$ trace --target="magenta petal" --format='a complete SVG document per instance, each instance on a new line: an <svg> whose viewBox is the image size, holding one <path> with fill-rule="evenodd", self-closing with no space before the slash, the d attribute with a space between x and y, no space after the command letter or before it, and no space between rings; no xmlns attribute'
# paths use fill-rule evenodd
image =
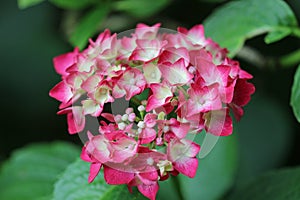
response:
<svg viewBox="0 0 300 200"><path fill-rule="evenodd" d="M156 182L153 184L149 185L141 184L137 186L138 189L143 195L151 200L155 200L157 192L158 192L159 188L159 186L157 182Z"/></svg>
<svg viewBox="0 0 300 200"><path fill-rule="evenodd" d="M54 66L57 73L64 76L67 75L66 69L75 63L76 56L78 55L78 48L75 48L73 52L71 52L64 54L58 56L53 59Z"/></svg>
<svg viewBox="0 0 300 200"><path fill-rule="evenodd" d="M93 182L93 181L98 174L101 168L102 164L100 163L92 163L90 166L90 173L88 178L88 182L90 183Z"/></svg>
<svg viewBox="0 0 300 200"><path fill-rule="evenodd" d="M63 81L61 81L50 90L49 95L54 98L63 103L66 103L72 98L73 94L71 88Z"/></svg>
<svg viewBox="0 0 300 200"><path fill-rule="evenodd" d="M123 172L118 170L116 170L105 165L104 168L104 177L105 181L109 184L115 185L124 184L128 184L133 178L134 180L134 174L132 173Z"/></svg>
<svg viewBox="0 0 300 200"><path fill-rule="evenodd" d="M196 174L198 166L198 160L197 158L193 158L183 157L179 159L174 163L174 168L181 173L191 178L193 178Z"/></svg>
<svg viewBox="0 0 300 200"><path fill-rule="evenodd" d="M81 159L87 162L92 162L92 160L88 154L87 149L86 151L86 147L83 147L82 149L81 156L80 154Z"/></svg>

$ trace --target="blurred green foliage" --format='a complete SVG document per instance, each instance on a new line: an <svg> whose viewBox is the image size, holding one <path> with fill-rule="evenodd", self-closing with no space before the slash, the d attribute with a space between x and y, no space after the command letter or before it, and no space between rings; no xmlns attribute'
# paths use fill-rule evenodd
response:
<svg viewBox="0 0 300 200"><path fill-rule="evenodd" d="M159 22L166 28L175 28L179 26L190 27L205 20L206 34L231 50L231 55L240 60L242 67L254 75L253 81L257 91L249 105L245 109L245 115L241 122L236 123L234 137L223 138L209 156L199 161L199 169L197 177L191 180L179 179L179 185L186 199L218 199L225 195L229 188L236 191L233 197L228 195L229 199L284 199L297 199L299 194L286 197L284 193L298 190L298 186L288 187L300 181L298 169L262 174L268 171L284 167L300 165L299 153L300 129L292 109L289 105L290 101L299 122L299 68L293 79L300 59L298 54L289 55L300 48L299 28L296 21L300 19L300 0L290 0L286 1L274 0L261 1L257 0L228 1L222 0L194 0L190 1L176 0L151 0L120 0L116 1L102 0L49 0L49 2L40 0L18 0L18 4L13 1L2 2L0 7L1 69L2 113L1 118L2 138L0 142L0 159L4 160L15 149L29 143L61 139L70 140L81 145L77 136L68 136L65 117L56 116L58 102L48 97L48 91L60 80L53 68L51 59L55 56L72 50L73 46L85 47L88 38L107 28L119 32L133 28L137 22L152 24ZM162 183L159 198L181 198L174 191L174 184L169 181ZM19 180L15 169L8 171L10 164L4 164L1 170L0 184L12 177L15 182ZM251 47L254 57L240 55L242 46ZM11 191L17 195L25 191L17 187ZM43 170L42 159L29 170L36 169L37 164ZM15 155L20 153L15 153L7 163L14 163ZM54 183L51 175L51 181L43 186L48 187ZM78 157L78 152L69 156ZM48 189L43 195L50 195ZM2 195L11 195L4 193L0 189ZM253 192L247 188L254 188ZM62 172L64 168L58 168Z"/></svg>

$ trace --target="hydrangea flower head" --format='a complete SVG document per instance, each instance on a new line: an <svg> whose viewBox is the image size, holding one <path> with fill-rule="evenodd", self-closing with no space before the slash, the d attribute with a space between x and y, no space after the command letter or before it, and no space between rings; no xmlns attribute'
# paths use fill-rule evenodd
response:
<svg viewBox="0 0 300 200"><path fill-rule="evenodd" d="M139 24L130 36L118 37L107 30L100 34L95 41L90 40L89 46L81 52L76 48L71 52L55 57L53 61L56 72L61 75L61 80L50 92L50 96L61 102L59 114L67 114L68 130L70 134L78 133L88 128L86 124L88 116L96 118L99 122L98 131L92 133L88 131L88 138L82 150L81 159L91 163L89 181L92 182L102 167L104 172L104 178L108 184L127 184L129 190L136 186L141 193L151 200L155 199L159 186L158 182L180 174L193 178L196 174L198 166L198 161L196 157L200 150L200 145L188 139L189 135L199 134L203 131L218 136L226 136L232 133L232 120L229 114L230 109L238 121L244 113L243 108L250 100L250 96L254 93L255 87L247 81L252 78L250 74L240 68L239 63L227 57L227 51L210 39L205 38L203 25L197 25L189 29L179 27L177 32L159 32L160 24L150 26ZM127 109L118 113L107 112L105 107L115 103L120 99L125 99L130 104Z"/></svg>

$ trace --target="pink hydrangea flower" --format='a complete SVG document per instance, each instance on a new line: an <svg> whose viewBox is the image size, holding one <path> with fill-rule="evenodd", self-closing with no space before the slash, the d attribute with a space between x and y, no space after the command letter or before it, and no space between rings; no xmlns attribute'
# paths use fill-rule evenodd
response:
<svg viewBox="0 0 300 200"><path fill-rule="evenodd" d="M247 81L252 78L250 74L240 68L239 63L227 57L227 50L222 48L216 43L204 35L204 29L202 25L197 25L189 29L179 27L177 33L159 33L160 23L150 26L143 24L138 24L132 35L119 38L108 30L101 33L95 41L90 40L89 47L80 52L77 47L71 52L58 56L53 59L55 69L62 79L50 92L50 96L61 102L58 113L67 115L68 133L73 134L83 131L86 127L87 114L100 120L98 132L94 135L87 131L88 139L82 150L81 158L91 164L88 182L92 182L103 167L105 182L112 185L127 184L129 191L136 186L140 192L149 199L154 200L159 189L159 182L180 174L193 178L196 174L199 162L196 157L200 150L200 145L187 139L191 134L196 135L202 131L217 136L226 136L232 134L233 128L232 119L229 114L231 110L238 121L244 114L243 108L250 100L250 96L254 93L255 87ZM116 102L123 98L131 103L124 113L107 113L105 106Z"/></svg>

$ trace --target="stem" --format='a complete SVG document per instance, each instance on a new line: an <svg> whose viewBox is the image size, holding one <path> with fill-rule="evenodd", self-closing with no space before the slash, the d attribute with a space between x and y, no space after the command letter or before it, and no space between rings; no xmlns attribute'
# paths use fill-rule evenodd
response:
<svg viewBox="0 0 300 200"><path fill-rule="evenodd" d="M237 57L250 63L251 63L259 68L263 69L266 68L278 68L276 67L286 68L293 67L300 63L300 49L283 56L279 58L275 57L266 57L259 52L255 49L248 46L244 46L237 55ZM300 29L299 31L299 37L300 35Z"/></svg>
<svg viewBox="0 0 300 200"><path fill-rule="evenodd" d="M300 28L298 27L297 27L293 29L292 34L294 36L300 38Z"/></svg>
<svg viewBox="0 0 300 200"><path fill-rule="evenodd" d="M173 187L174 185L176 191L177 191L178 196L180 200L184 200L184 198L181 188L180 183L178 177L179 176L174 176L170 178L172 179L171 180L173 184Z"/></svg>
<svg viewBox="0 0 300 200"><path fill-rule="evenodd" d="M136 106L141 105L141 101L136 97L132 97L130 100L132 103L136 105Z"/></svg>
<svg viewBox="0 0 300 200"><path fill-rule="evenodd" d="M280 58L279 61L280 66L284 67L282 68L287 68L292 67L298 64L299 62L300 64L300 49L297 50L291 53Z"/></svg>

